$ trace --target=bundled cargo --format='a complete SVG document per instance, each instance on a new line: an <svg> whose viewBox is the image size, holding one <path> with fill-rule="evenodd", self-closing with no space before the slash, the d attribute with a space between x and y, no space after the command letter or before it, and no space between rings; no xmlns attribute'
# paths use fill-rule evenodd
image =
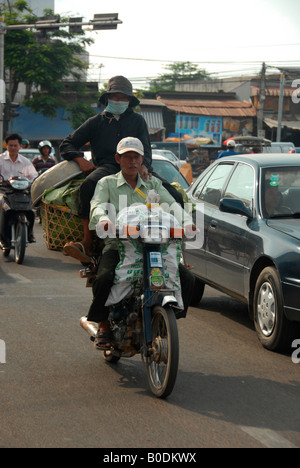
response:
<svg viewBox="0 0 300 468"><path fill-rule="evenodd" d="M61 251L66 243L72 241L76 242L82 240L83 234L83 227L81 219L77 215L77 210L79 198L79 188L84 179L84 176L75 162L64 161L53 167L36 179L32 187L32 199L34 207L40 207L44 237L48 249Z"/></svg>

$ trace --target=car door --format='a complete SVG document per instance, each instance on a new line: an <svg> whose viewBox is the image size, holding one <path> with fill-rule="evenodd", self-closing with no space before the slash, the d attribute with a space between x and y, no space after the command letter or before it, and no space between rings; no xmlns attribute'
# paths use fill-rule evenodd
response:
<svg viewBox="0 0 300 468"><path fill-rule="evenodd" d="M248 229L249 219L245 216L236 214L221 212L218 206L210 220L207 232L207 245L206 249L207 259L207 279L220 287L237 294L238 296L245 297L245 276L247 272L249 263L249 252L253 247L249 250L249 227ZM222 195L225 198L232 198L242 200L248 208L253 209L255 178L254 170L249 164L239 163L235 168Z"/></svg>
<svg viewBox="0 0 300 468"><path fill-rule="evenodd" d="M193 242L190 249L189 243L185 243L184 252L184 258L185 262L191 265L194 272L204 280L207 278L207 255L208 231L211 224L211 220L215 217L215 211L218 211L218 205L220 198L222 189L227 181L228 177L234 166L233 162L227 163L223 162L207 170L198 183L196 182L190 198L195 207L194 217L194 221L197 227L201 232L203 240L202 246L193 248Z"/></svg>

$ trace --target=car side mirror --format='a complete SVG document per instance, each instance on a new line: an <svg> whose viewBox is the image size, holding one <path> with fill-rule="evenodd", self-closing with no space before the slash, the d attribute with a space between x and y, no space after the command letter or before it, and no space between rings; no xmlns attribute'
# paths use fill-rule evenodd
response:
<svg viewBox="0 0 300 468"><path fill-rule="evenodd" d="M253 214L251 210L245 205L243 201L239 199L223 198L220 202L220 211L245 216L250 219L253 219Z"/></svg>

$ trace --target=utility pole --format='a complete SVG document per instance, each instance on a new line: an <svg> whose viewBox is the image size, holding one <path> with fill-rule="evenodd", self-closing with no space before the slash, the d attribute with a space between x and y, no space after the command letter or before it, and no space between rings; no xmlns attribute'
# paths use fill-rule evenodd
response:
<svg viewBox="0 0 300 468"><path fill-rule="evenodd" d="M2 17L0 17L0 146L0 150L2 154L3 144L3 115L4 105L6 101L6 90L4 76L4 36L6 31L4 21Z"/></svg>
<svg viewBox="0 0 300 468"><path fill-rule="evenodd" d="M43 19L32 24L23 23L23 24L6 25L2 16L0 19L0 151L3 146L3 113L4 105L6 101L5 96L4 61L4 36L7 30L15 30L34 29L38 31L48 31L50 30L68 27L74 31L74 28L81 28L81 26L92 26L94 30L102 30L117 29L117 26L123 22L118 19L118 13L110 13L106 14L94 14L94 19L84 23L81 18L70 18L69 22L65 23L61 22L58 14L53 19L49 18Z"/></svg>
<svg viewBox="0 0 300 468"><path fill-rule="evenodd" d="M281 130L282 122L283 106L284 98L285 78L285 73L282 72L280 76L280 93L279 98L278 117L278 121L277 134L276 141L279 142L281 141Z"/></svg>
<svg viewBox="0 0 300 468"><path fill-rule="evenodd" d="M264 113L265 93L265 82L266 66L264 61L262 65L261 76L260 90L259 109L257 115L257 136L259 137L263 137L265 136L265 132L263 130L263 119Z"/></svg>

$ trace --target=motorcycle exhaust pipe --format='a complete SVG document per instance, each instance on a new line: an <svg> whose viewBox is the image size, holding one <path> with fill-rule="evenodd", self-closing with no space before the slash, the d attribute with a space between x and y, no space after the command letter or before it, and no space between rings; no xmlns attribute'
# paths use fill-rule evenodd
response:
<svg viewBox="0 0 300 468"><path fill-rule="evenodd" d="M89 333L90 337L91 340L94 341L98 330L98 328L95 323L88 321L87 317L85 316L80 319L80 324L83 329Z"/></svg>

